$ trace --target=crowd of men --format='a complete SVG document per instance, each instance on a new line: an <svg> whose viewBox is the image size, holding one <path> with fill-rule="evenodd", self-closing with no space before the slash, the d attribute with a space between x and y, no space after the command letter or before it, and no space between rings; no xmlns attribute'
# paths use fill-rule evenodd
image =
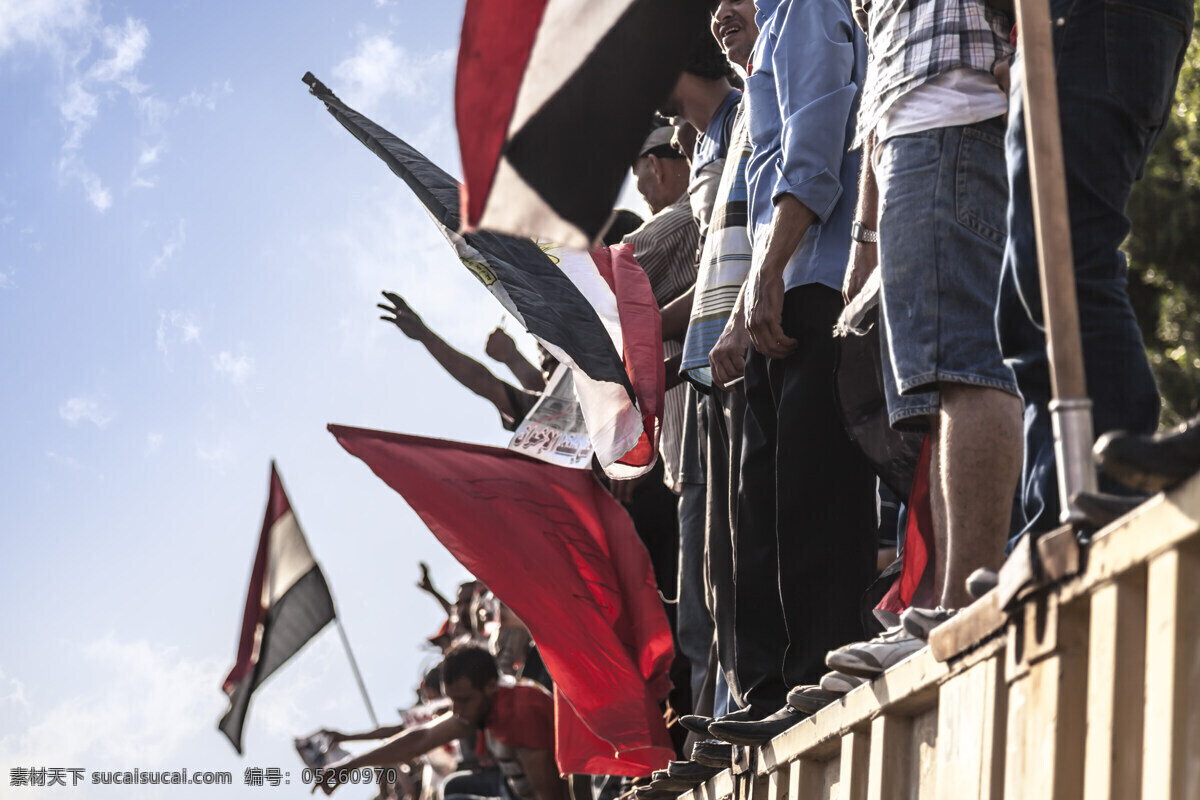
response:
<svg viewBox="0 0 1200 800"><path fill-rule="evenodd" d="M642 800L673 796L729 766L732 745L759 745L923 647L931 631L992 587L1009 543L1059 526L1060 506L1021 88L1026 77L1010 5L994 0L722 0L712 5L709 30L696 32L687 64L631 168L652 217L618 214L605 242L631 244L661 309L668 382L658 468L644 478L610 484L646 544L676 638L678 658L672 720L689 733L682 755L636 791ZM1102 516L1200 471L1200 421L1155 435L1161 404L1125 287L1126 202L1167 117L1193 23L1193 0L1051 0L1066 179L1087 387L1098 433L1097 458L1108 474L1088 506ZM879 469L855 443L839 407L837 322L850 301L877 290L881 388L891 431L926 436L933 557L932 607L911 607L877 636L863 595L890 558L883 540L895 538L896 521L881 522ZM523 644L448 650L440 675L454 715L394 737L352 765L394 763L479 731L498 773L446 786L445 795L559 800L567 789L554 768L544 689L505 678L529 647L527 630ZM492 333L485 352L511 370L516 387L438 338L399 296L385 292L384 318L421 344L462 384L493 404L510 430L532 409L553 365L528 363L503 330ZM612 796L611 782L594 781L593 794Z"/></svg>

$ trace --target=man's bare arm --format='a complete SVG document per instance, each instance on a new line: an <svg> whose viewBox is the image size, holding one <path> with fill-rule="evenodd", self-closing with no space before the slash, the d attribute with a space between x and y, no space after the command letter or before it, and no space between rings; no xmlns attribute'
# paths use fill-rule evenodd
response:
<svg viewBox="0 0 1200 800"><path fill-rule="evenodd" d="M875 133L871 132L863 143L856 220L869 230L878 231L878 190L873 167L874 150L876 146ZM843 285L843 296L847 303L859 293L878 263L878 243L865 243L852 240L849 259Z"/></svg>
<svg viewBox="0 0 1200 800"><path fill-rule="evenodd" d="M782 321L784 293L784 271L790 259L809 228L817 219L816 214L793 195L785 193L776 198L771 222L763 247L765 252L762 260L751 269L744 290L746 325L755 348L761 353L771 358L787 357L795 348L798 342L783 332Z"/></svg>
<svg viewBox="0 0 1200 800"><path fill-rule="evenodd" d="M430 329L402 298L392 292L382 292L391 305L381 303L377 306L386 313L380 318L393 324L409 337L423 344L428 351L453 378L469 390L492 403L500 413L513 418L519 417L508 399L504 382L495 376L481 363L456 350Z"/></svg>
<svg viewBox="0 0 1200 800"><path fill-rule="evenodd" d="M567 783L560 777L553 751L548 749L518 748L515 753L538 800L568 800Z"/></svg>
<svg viewBox="0 0 1200 800"><path fill-rule="evenodd" d="M693 305L695 285L694 285L683 294L668 303L662 309L662 337L665 341L669 340L682 342L686 334Z"/></svg>
<svg viewBox="0 0 1200 800"><path fill-rule="evenodd" d="M384 767L410 761L435 748L472 734L474 729L461 718L448 714L425 724L405 731L384 742L380 746L327 767L320 782L314 786L314 791L319 787L328 794L338 787L337 776L339 772L367 767Z"/></svg>

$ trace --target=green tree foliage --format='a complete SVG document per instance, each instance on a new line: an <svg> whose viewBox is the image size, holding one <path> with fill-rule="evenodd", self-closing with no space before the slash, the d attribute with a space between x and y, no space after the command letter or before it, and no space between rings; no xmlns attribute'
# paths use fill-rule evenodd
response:
<svg viewBox="0 0 1200 800"><path fill-rule="evenodd" d="M1145 344L1164 400L1163 424L1172 424L1200 409L1200 37L1195 37L1186 54L1171 117L1149 161L1144 179L1137 184L1128 209L1134 226L1125 247L1130 259L1129 292L1142 329Z"/></svg>

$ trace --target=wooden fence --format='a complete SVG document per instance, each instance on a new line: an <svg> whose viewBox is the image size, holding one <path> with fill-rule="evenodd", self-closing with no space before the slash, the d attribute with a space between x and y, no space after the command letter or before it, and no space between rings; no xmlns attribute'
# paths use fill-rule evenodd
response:
<svg viewBox="0 0 1200 800"><path fill-rule="evenodd" d="M682 800L879 800L899 799L1064 800L1200 800L1200 478L1199 474L1174 491L1159 496L1097 534L1085 553L1056 557L1047 551L1045 572L1002 610L1005 584L935 631L929 647L756 750L735 748L735 766L683 796Z"/></svg>

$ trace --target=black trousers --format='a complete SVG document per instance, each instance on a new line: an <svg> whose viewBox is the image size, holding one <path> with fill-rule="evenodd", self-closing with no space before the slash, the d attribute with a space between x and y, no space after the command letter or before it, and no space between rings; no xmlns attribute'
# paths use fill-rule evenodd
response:
<svg viewBox="0 0 1200 800"><path fill-rule="evenodd" d="M705 563L706 604L714 622L717 667L724 672L727 685L734 680L734 649L735 635L733 555L733 533L737 510L744 417L746 404L742 385L734 385L732 393L711 388L706 429L708 474L706 505Z"/></svg>
<svg viewBox="0 0 1200 800"><path fill-rule="evenodd" d="M745 371L746 408L734 542L735 683L730 684L735 698L761 716L784 706L788 689L796 685L817 683L823 671L826 652L864 636L858 607L863 593L874 577L876 556L875 481L868 464L852 444L842 426L835 402L833 327L843 305L840 293L824 286L807 285L785 293L782 327L799 345L787 359L768 359L751 348Z"/></svg>

